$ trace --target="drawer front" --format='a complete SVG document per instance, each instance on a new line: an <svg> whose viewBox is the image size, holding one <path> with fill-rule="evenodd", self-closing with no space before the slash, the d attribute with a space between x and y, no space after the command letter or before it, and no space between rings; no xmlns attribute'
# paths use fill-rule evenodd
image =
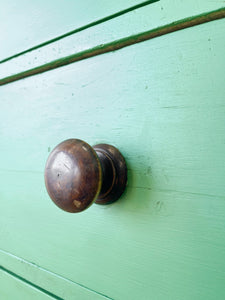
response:
<svg viewBox="0 0 225 300"><path fill-rule="evenodd" d="M92 58L6 85L1 87L1 146L0 231L1 249L25 260L45 271L96 293L100 298L125 299L224 299L225 243L224 218L225 214L224 155L225 151L224 134L225 125L224 86L224 20L219 20L170 34L110 53ZM118 147L126 158L128 169L128 183L126 191L118 202L108 206L93 206L80 214L69 214L58 209L50 200L44 186L43 172L46 160L53 147L67 138L80 138L92 145L99 143L109 143ZM56 288L56 294L61 292Z"/></svg>

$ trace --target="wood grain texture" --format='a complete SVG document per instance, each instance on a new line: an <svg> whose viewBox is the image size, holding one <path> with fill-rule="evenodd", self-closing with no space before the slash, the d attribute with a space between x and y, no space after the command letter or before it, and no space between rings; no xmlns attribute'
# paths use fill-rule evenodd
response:
<svg viewBox="0 0 225 300"><path fill-rule="evenodd" d="M6 77L28 70L35 69L15 78L15 80L29 74L37 73L82 59L109 51L112 51L133 43L165 34L175 30L179 30L194 25L224 17L224 1L190 1L186 2L178 0L171 3L165 0L160 1L127 13L92 27L86 29L51 43L47 44L43 47L39 47L33 51L28 51L25 55L19 56L4 63L0 63L0 78ZM4 80L2 83L8 81Z"/></svg>
<svg viewBox="0 0 225 300"><path fill-rule="evenodd" d="M15 277L0 269L0 295L1 299L8 300L18 299L29 300L33 299L40 300L44 300L57 299L59 298L52 297L27 284Z"/></svg>
<svg viewBox="0 0 225 300"><path fill-rule="evenodd" d="M0 53L0 60L6 60L11 56L22 54L29 49L35 48L40 44L46 44L51 40L56 40L60 37L63 37L82 30L123 14L127 12L149 4L159 0L148 0L144 1L138 0L122 0L114 2L107 2L103 0L99 0L94 3L90 0L80 1L67 0L63 5L60 0L50 1L39 0L35 2L31 2L28 0L22 0L18 3L11 0L6 1L2 0L0 15L1 31L0 42L1 46Z"/></svg>
<svg viewBox="0 0 225 300"><path fill-rule="evenodd" d="M225 187L224 182L225 158L224 131L225 127L224 84L224 20L218 20L157 38L110 53L85 60L45 73L3 86L0 90L1 145L0 228L0 247L67 279L114 299L205 299L224 299L225 249ZM91 209L75 216L59 210L49 201L44 185L43 172L46 159L53 146L65 139L74 137L86 140L89 144L110 143L118 147L125 156L128 166L128 187L121 200L107 207L94 205Z"/></svg>

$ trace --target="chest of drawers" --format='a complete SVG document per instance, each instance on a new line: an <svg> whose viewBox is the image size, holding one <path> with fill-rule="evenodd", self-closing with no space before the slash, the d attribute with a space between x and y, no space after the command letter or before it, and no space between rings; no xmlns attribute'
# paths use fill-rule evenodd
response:
<svg viewBox="0 0 225 300"><path fill-rule="evenodd" d="M2 53L0 89L1 178L0 193L0 293L4 299L194 299L224 299L225 245L225 145L224 24L224 9L214 3L184 6L181 1L174 1L173 9L164 1L144 5L133 1L134 9L125 2L105 9L97 17L102 22L96 22L91 13L88 20L82 21L92 25L30 50L35 37L20 39L25 45L11 41L8 58ZM94 205L83 213L71 214L58 209L50 200L46 191L43 177L46 160L52 149L59 143L67 138L80 138L91 144L107 143L118 147L126 159L128 170L128 185L120 200L113 204L105 206ZM55 36L48 31L48 20L42 17L46 28L45 36L38 43ZM62 26L68 31L86 24L73 24L73 17L69 28L65 18ZM63 35L62 28L53 34ZM179 29L174 21L179 21Z"/></svg>

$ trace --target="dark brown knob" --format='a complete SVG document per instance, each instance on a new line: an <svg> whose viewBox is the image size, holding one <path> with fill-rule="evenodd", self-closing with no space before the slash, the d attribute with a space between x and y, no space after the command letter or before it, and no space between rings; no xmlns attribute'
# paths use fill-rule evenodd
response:
<svg viewBox="0 0 225 300"><path fill-rule="evenodd" d="M121 195L125 188L127 180L127 170L125 161L118 149L110 145L104 144L95 145L93 148L84 141L77 139L68 139L56 146L50 154L47 161L45 169L45 184L49 195L55 204L62 209L68 212L80 212L86 209L94 202L98 204L108 204L117 200Z"/></svg>

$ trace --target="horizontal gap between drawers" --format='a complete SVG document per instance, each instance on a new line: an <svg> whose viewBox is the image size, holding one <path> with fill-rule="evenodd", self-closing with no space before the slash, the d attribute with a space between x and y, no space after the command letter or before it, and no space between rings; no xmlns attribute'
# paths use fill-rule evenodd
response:
<svg viewBox="0 0 225 300"><path fill-rule="evenodd" d="M128 46L148 40L154 38L167 34L198 25L208 22L220 19L225 18L225 8L224 8L187 18L176 21L164 26L159 27L154 29L130 36L105 44L97 46L93 48L83 51L64 57L25 71L0 79L0 85L4 85L18 80L45 72L79 61L99 55L121 49Z"/></svg>
<svg viewBox="0 0 225 300"><path fill-rule="evenodd" d="M100 292L94 290L86 286L79 283L66 278L60 275L50 271L36 264L15 255L7 251L0 249L0 263L3 258L3 263L0 264L0 270L1 270L31 286L52 297L59 300L64 299L64 297L57 296L55 293L57 289L60 294L62 294L62 287L68 290L68 286L66 283L72 284L74 288L72 290L73 294L76 295L76 292L79 291L79 295L83 293L83 291L87 291L90 295L90 300L93 295L98 295L99 299L113 299L108 296ZM46 285L49 281L49 278L51 278L51 284L54 289L54 294L46 289ZM38 277L43 278L45 283L44 286L40 286L44 284L36 281ZM28 276L33 273L32 279L30 281L25 277ZM11 269L12 265L16 270L14 273ZM65 297L68 298L68 293ZM36 275L40 272L39 276ZM69 289L71 293L71 288L69 288Z"/></svg>
<svg viewBox="0 0 225 300"><path fill-rule="evenodd" d="M113 14L105 17L99 20L92 22L81 27L75 29L64 34L44 42L33 47L27 49L21 52L15 54L4 59L0 61L0 63L3 63L32 51L40 48L49 44L57 41L76 33L80 32L89 28L110 20L137 9L150 4L160 1L161 0L148 0L141 3L123 10Z"/></svg>
<svg viewBox="0 0 225 300"><path fill-rule="evenodd" d="M0 265L0 270L1 270L12 276L21 281L29 285L42 292L55 299L59 300L63 300L63 298L61 298L42 288L36 285L22 277L11 271L1 266Z"/></svg>

